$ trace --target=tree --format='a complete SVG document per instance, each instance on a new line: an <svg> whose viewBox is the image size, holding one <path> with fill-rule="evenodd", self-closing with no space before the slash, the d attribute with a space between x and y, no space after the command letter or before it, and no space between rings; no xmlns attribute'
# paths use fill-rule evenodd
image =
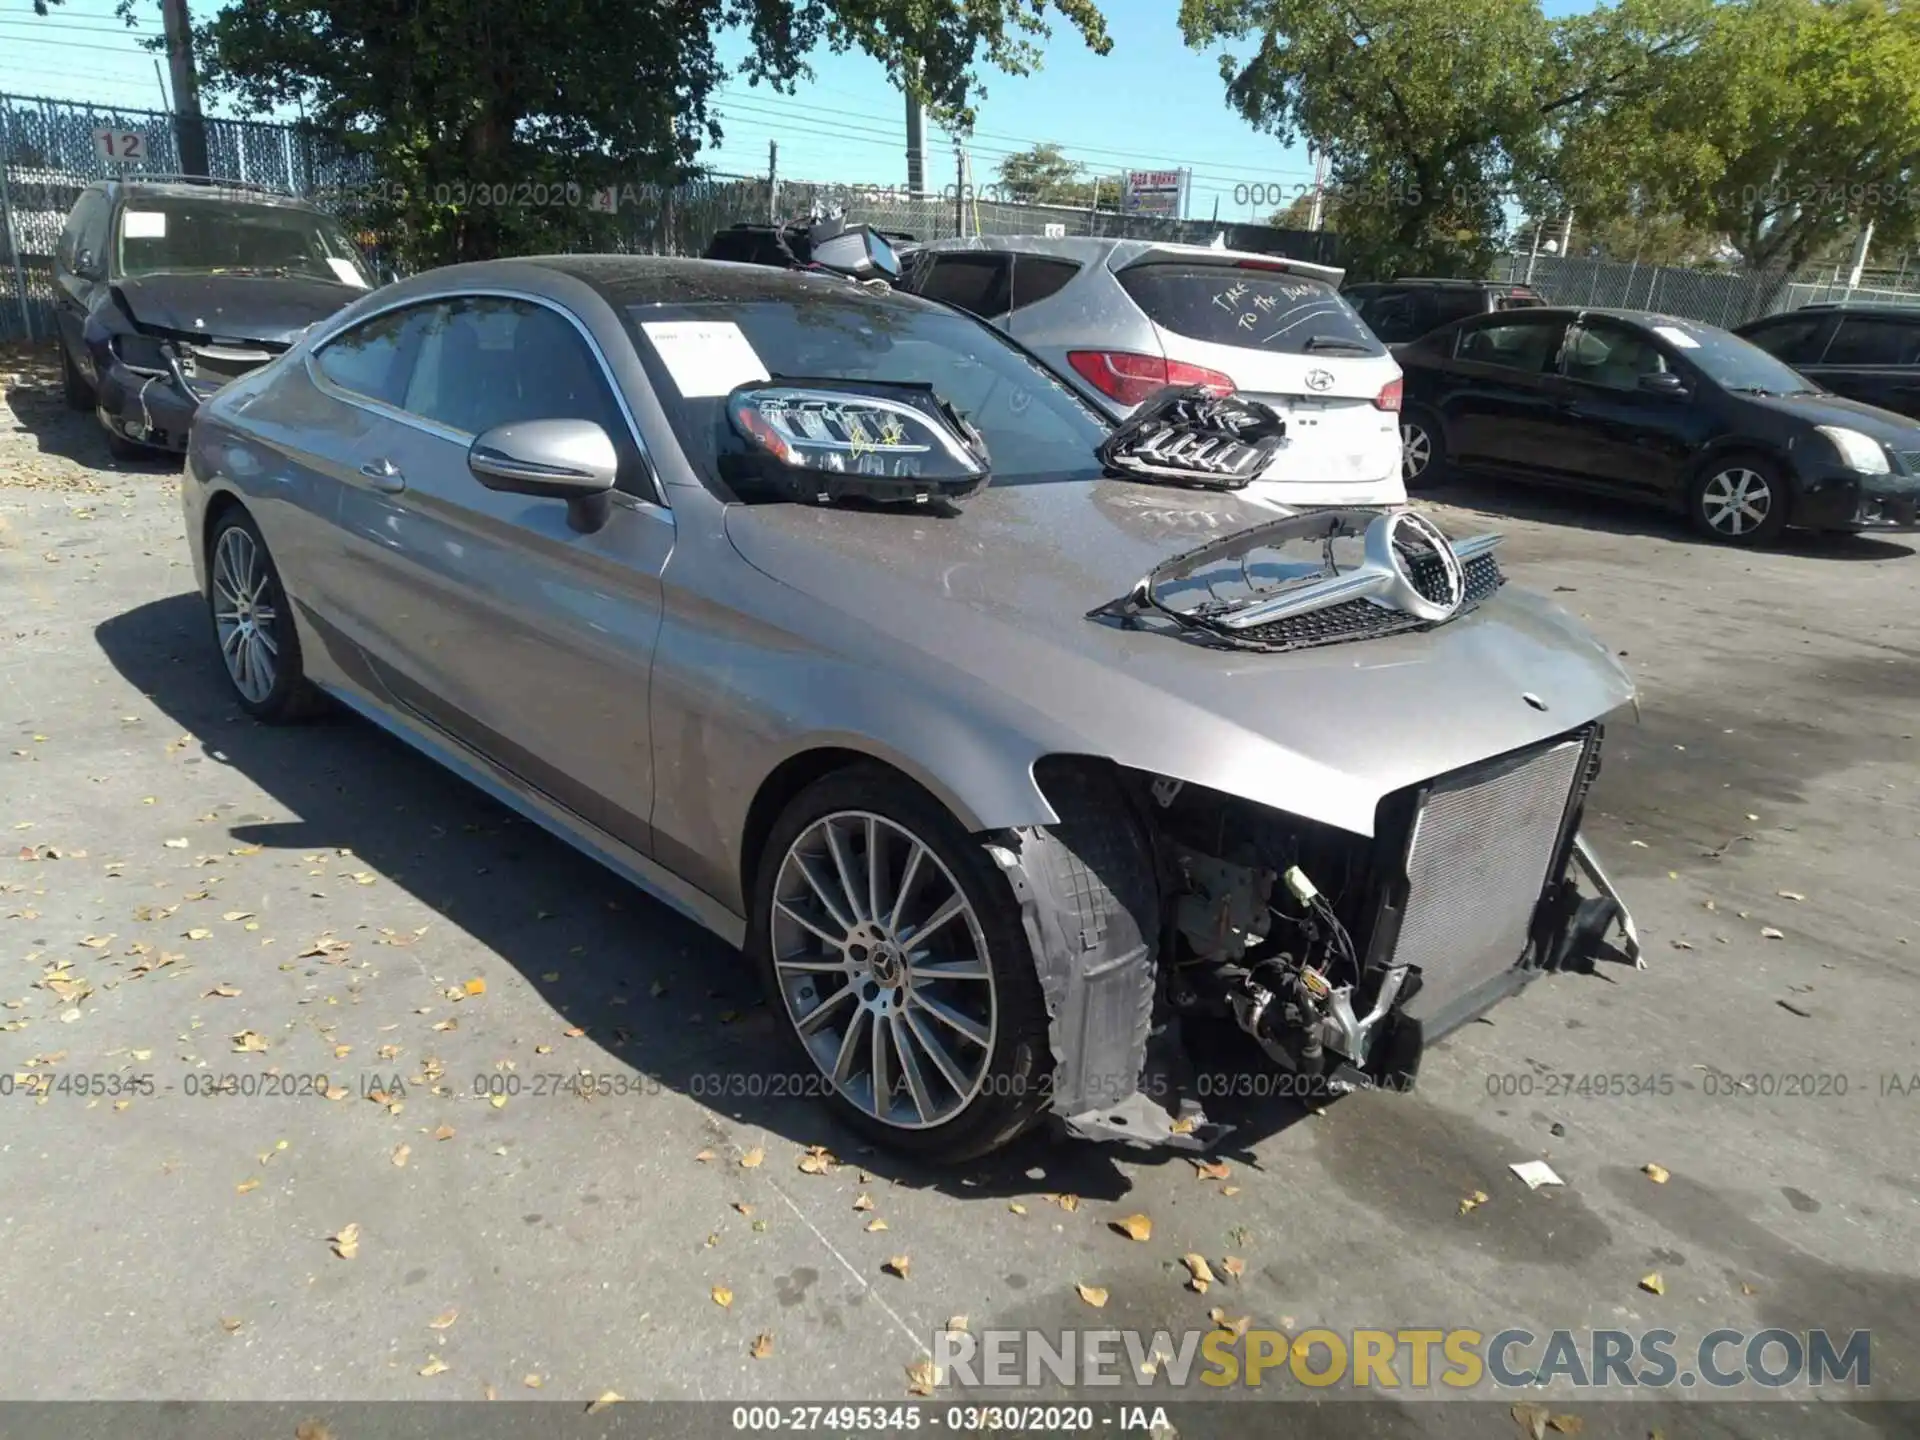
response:
<svg viewBox="0 0 1920 1440"><path fill-rule="evenodd" d="M1920 86L1920 15L1895 0L1744 0L1718 8L1702 41L1680 64L1670 85L1590 118L1570 131L1566 169L1571 184L1589 192L1603 211L1617 209L1618 186L1607 183L1625 164L1658 207L1701 231L1726 235L1750 268L1780 277L1850 241L1865 223L1875 224L1878 243L1897 245L1914 238L1920 211Z"/></svg>
<svg viewBox="0 0 1920 1440"><path fill-rule="evenodd" d="M675 181L693 172L701 146L722 138L709 98L727 75L712 38L723 27L741 27L748 37L747 80L789 92L815 47L864 50L905 81L942 123L970 126L980 60L1016 75L1036 69L1050 5L1097 54L1111 49L1095 0L718 0L686 0L636 9L624 0L412 0L234 0L195 33L211 89L230 95L245 113L299 106L314 133L372 161L377 179L363 206L367 220L398 236L405 259L421 265L576 243L594 221L584 202L598 188L637 181Z"/></svg>
<svg viewBox="0 0 1920 1440"><path fill-rule="evenodd" d="M1304 136L1329 156L1327 224L1342 234L1356 274L1477 272L1501 236L1509 200L1543 202L1555 184L1551 162L1557 136L1570 117L1657 87L1667 70L1699 37L1708 0L1624 0L1616 7L1556 21L1546 20L1537 0L1182 0L1181 23L1186 42L1196 49L1251 42L1250 58L1221 57L1228 100L1249 122L1290 144Z"/></svg>
<svg viewBox="0 0 1920 1440"><path fill-rule="evenodd" d="M1296 196L1286 207L1271 214L1265 223L1271 227L1304 231L1310 229L1315 197L1311 192Z"/></svg>
<svg viewBox="0 0 1920 1440"><path fill-rule="evenodd" d="M1119 210L1125 181L1119 174L1087 178L1084 166L1066 157L1058 144L1044 143L1004 157L997 167L1001 198L1015 203L1056 205L1090 208L1097 202L1102 209Z"/></svg>

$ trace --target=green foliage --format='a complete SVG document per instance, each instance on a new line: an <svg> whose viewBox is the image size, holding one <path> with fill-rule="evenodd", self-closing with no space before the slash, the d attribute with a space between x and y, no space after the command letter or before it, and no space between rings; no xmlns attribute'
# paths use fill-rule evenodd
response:
<svg viewBox="0 0 1920 1440"><path fill-rule="evenodd" d="M1269 226L1286 229L1305 230L1310 228L1315 197L1310 192L1295 197L1286 207L1271 213L1265 222ZM1326 217L1323 212L1323 226Z"/></svg>
<svg viewBox="0 0 1920 1440"><path fill-rule="evenodd" d="M1098 203L1099 209L1116 211L1120 208L1125 178L1119 174L1088 178L1082 165L1066 157L1058 144L1044 143L1005 157L997 167L1001 198L1019 203L1055 205L1088 208Z"/></svg>
<svg viewBox="0 0 1920 1440"><path fill-rule="evenodd" d="M817 46L873 54L947 124L970 125L980 60L1016 75L1036 68L1050 4L1097 53L1111 48L1094 0L697 0L637 8L617 0L413 0L234 0L196 31L209 87L249 112L298 107L318 135L373 159L379 179L360 207L365 221L396 237L401 257L415 266L584 244L606 222L583 202L600 187L681 179L694 171L700 148L722 137L710 98L728 76L712 39L721 28L740 27L749 37L748 82L789 90Z"/></svg>
<svg viewBox="0 0 1920 1440"><path fill-rule="evenodd" d="M1355 277L1401 273L1480 273L1503 232L1507 203L1545 200L1559 183L1554 164L1557 142L1570 120L1657 90L1703 29L1706 0L1635 0L1560 21L1548 21L1534 0L1182 0L1181 22L1186 41L1196 48L1252 45L1245 59L1228 52L1220 62L1229 102L1250 122L1289 144L1310 139L1327 155L1331 172L1325 222L1343 235Z"/></svg>
<svg viewBox="0 0 1920 1440"><path fill-rule="evenodd" d="M1726 235L1751 268L1786 273L1843 244L1866 222L1875 224L1877 246L1901 245L1915 237L1920 203L1920 15L1894 0L1745 0L1717 8L1704 39L1683 58L1670 85L1582 121L1568 136L1568 183L1593 195L1602 211L1618 211L1623 190L1703 231Z"/></svg>

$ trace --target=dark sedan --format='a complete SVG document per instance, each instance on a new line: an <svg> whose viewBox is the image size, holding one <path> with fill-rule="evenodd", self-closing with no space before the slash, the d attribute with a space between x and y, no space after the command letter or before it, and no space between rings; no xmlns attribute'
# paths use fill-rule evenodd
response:
<svg viewBox="0 0 1920 1440"><path fill-rule="evenodd" d="M191 178L130 176L91 184L77 198L55 254L55 288L66 400L72 408L96 412L115 456L132 459L158 451L184 452L191 422L201 402L230 381L281 354L306 327L356 299L375 284L366 262L335 218L304 202L255 188Z"/></svg>
<svg viewBox="0 0 1920 1440"><path fill-rule="evenodd" d="M1825 391L1759 348L1716 326L1645 312L1540 308L1477 317L1442 328L1397 351L1406 384L1402 424L1404 475L1410 491L1431 484L1451 466L1642 499L1685 513L1699 530L1715 539L1746 546L1768 543L1789 526L1828 531L1881 531L1914 529L1920 492L1920 423Z"/></svg>

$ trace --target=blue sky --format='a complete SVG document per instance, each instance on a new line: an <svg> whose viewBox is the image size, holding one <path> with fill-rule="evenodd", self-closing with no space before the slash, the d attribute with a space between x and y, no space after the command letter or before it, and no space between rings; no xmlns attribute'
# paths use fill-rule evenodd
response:
<svg viewBox="0 0 1920 1440"><path fill-rule="evenodd" d="M1090 171L1185 166L1193 171L1189 214L1241 220L1264 217L1275 206L1235 199L1245 185L1264 184L1294 195L1312 182L1312 166L1303 148L1285 149L1228 110L1215 56L1189 51L1181 41L1171 0L1103 0L1113 49L1105 58L1090 52L1067 23L1056 19L1041 71L1023 78L987 70L971 147L975 182L989 182L1003 156L1042 141L1055 142ZM726 138L706 159L717 170L764 174L769 138L778 139L784 178L899 186L906 183L902 99L881 66L858 53L814 56L814 76L788 97L734 79L714 99ZM142 6L143 24L131 35L112 18L113 0L68 0L43 21L32 15L31 0L0 0L0 90L159 109L161 88L152 58L133 37L158 30L158 7ZM927 136L929 183L951 184L955 167L951 142L930 127ZM735 63L746 53L743 37L726 36L721 54ZM1550 14L1585 8L1578 0L1548 0Z"/></svg>

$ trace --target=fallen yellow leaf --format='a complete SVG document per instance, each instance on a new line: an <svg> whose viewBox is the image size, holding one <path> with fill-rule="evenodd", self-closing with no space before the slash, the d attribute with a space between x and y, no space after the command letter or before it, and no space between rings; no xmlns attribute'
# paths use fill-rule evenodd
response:
<svg viewBox="0 0 1920 1440"><path fill-rule="evenodd" d="M723 1285L715 1285L711 1291L711 1296L714 1302L723 1308L730 1308L733 1300L733 1293L730 1288Z"/></svg>
<svg viewBox="0 0 1920 1440"><path fill-rule="evenodd" d="M886 1231L889 1227L887 1223L883 1218L875 1217L865 1227L868 1232L875 1233Z"/></svg>
<svg viewBox="0 0 1920 1440"><path fill-rule="evenodd" d="M465 993L471 996L477 996L486 993L486 981L482 978L476 977L465 981L464 986Z"/></svg>
<svg viewBox="0 0 1920 1440"><path fill-rule="evenodd" d="M405 1167L410 1156L410 1145L403 1143L396 1147L391 1155L391 1162L396 1167Z"/></svg>
<svg viewBox="0 0 1920 1440"><path fill-rule="evenodd" d="M504 1108L507 1102L507 1097L504 1094L492 1096L489 1102L492 1108Z"/></svg>
<svg viewBox="0 0 1920 1440"><path fill-rule="evenodd" d="M1664 1280L1659 1272L1653 1272L1641 1278L1639 1282L1640 1288L1656 1295L1664 1295L1666 1287Z"/></svg>
<svg viewBox="0 0 1920 1440"><path fill-rule="evenodd" d="M444 1372L450 1368L437 1356L433 1356L426 1365L421 1368L418 1373L424 1377L430 1377Z"/></svg>
<svg viewBox="0 0 1920 1440"><path fill-rule="evenodd" d="M1190 1272L1190 1286L1198 1293L1204 1294L1215 1277L1206 1259L1197 1253L1189 1253L1181 1258Z"/></svg>
<svg viewBox="0 0 1920 1440"><path fill-rule="evenodd" d="M1009 1212L1019 1215L1023 1215L1027 1213L1027 1207L1018 1201L1009 1202Z"/></svg>
<svg viewBox="0 0 1920 1440"><path fill-rule="evenodd" d="M873 1209L874 1203L869 1194L861 1193L852 1204L852 1208L857 1211L866 1211Z"/></svg>
<svg viewBox="0 0 1920 1440"><path fill-rule="evenodd" d="M240 1194L246 1194L259 1187L261 1182L256 1177L239 1183L236 1187L236 1192Z"/></svg>
<svg viewBox="0 0 1920 1440"><path fill-rule="evenodd" d="M1151 1238L1152 1222L1146 1214L1137 1213L1111 1223L1111 1228L1137 1242L1145 1242Z"/></svg>
<svg viewBox="0 0 1920 1440"><path fill-rule="evenodd" d="M434 1131L433 1138L437 1141L445 1141L454 1137L457 1132L451 1125L442 1124Z"/></svg>
<svg viewBox="0 0 1920 1440"><path fill-rule="evenodd" d="M1225 1162L1205 1161L1196 1161L1196 1178L1204 1180L1224 1180L1232 1173L1230 1168Z"/></svg>
<svg viewBox="0 0 1920 1440"><path fill-rule="evenodd" d="M1243 1276L1245 1269L1245 1261L1238 1256L1227 1256L1222 1258L1222 1268L1229 1278L1237 1280Z"/></svg>
<svg viewBox="0 0 1920 1440"><path fill-rule="evenodd" d="M1076 1289L1081 1299L1088 1305L1094 1308L1104 1308L1108 1302L1109 1292L1105 1287L1076 1282Z"/></svg>
<svg viewBox="0 0 1920 1440"><path fill-rule="evenodd" d="M750 1357L756 1359L764 1359L772 1353L773 1347L773 1335L769 1332L761 1332L754 1339L750 1347Z"/></svg>
<svg viewBox="0 0 1920 1440"><path fill-rule="evenodd" d="M923 1359L907 1366L908 1392L913 1395L923 1397L930 1396L941 1382L941 1372L931 1359Z"/></svg>
<svg viewBox="0 0 1920 1440"><path fill-rule="evenodd" d="M1488 1203L1489 1197L1486 1192L1477 1190L1460 1199L1458 1207L1458 1213L1464 1215L1484 1204Z"/></svg>
<svg viewBox="0 0 1920 1440"><path fill-rule="evenodd" d="M458 1308L450 1308L428 1322L428 1327L437 1330L446 1330L454 1324L458 1317Z"/></svg>
<svg viewBox="0 0 1920 1440"><path fill-rule="evenodd" d="M714 1152L710 1149L704 1149L697 1153L694 1159L699 1163L710 1163L715 1157Z"/></svg>
<svg viewBox="0 0 1920 1440"><path fill-rule="evenodd" d="M347 1259L355 1258L361 1229L357 1223L351 1223L329 1238L335 1254L340 1258Z"/></svg>
<svg viewBox="0 0 1920 1440"><path fill-rule="evenodd" d="M883 1270L888 1271L903 1279L907 1278L910 1268L910 1257L904 1254L891 1257L882 1265Z"/></svg>
<svg viewBox="0 0 1920 1440"><path fill-rule="evenodd" d="M755 1145L742 1154L739 1162L742 1168L756 1169L764 1162L764 1149Z"/></svg>
<svg viewBox="0 0 1920 1440"><path fill-rule="evenodd" d="M1670 1172L1664 1167L1656 1163L1651 1162L1642 1167L1645 1174L1654 1184L1666 1184L1670 1178Z"/></svg>
<svg viewBox="0 0 1920 1440"><path fill-rule="evenodd" d="M540 1389L543 1384L542 1378L539 1374L530 1373L523 1377L523 1385L527 1388Z"/></svg>

